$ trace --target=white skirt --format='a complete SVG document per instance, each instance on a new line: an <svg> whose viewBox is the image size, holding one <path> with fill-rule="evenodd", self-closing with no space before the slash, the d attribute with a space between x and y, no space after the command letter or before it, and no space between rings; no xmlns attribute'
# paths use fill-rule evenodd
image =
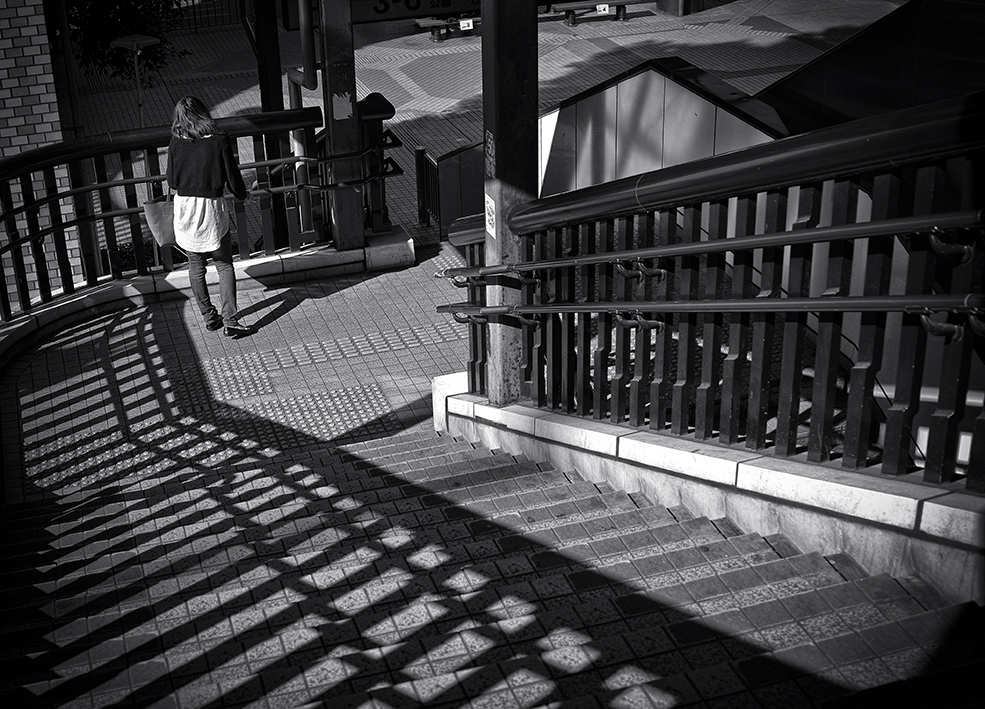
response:
<svg viewBox="0 0 985 709"><path fill-rule="evenodd" d="M221 239L229 229L229 219L225 197L212 198L176 195L174 199L174 219L175 241L181 249L198 253L207 253L217 250Z"/></svg>

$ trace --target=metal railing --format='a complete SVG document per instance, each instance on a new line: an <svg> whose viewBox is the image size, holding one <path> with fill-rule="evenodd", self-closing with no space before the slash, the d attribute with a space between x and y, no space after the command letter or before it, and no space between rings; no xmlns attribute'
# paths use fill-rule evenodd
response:
<svg viewBox="0 0 985 709"><path fill-rule="evenodd" d="M440 199L437 161L422 147L416 147L415 152L415 170L417 185L418 223L423 226L429 226L432 218L440 224Z"/></svg>
<svg viewBox="0 0 985 709"><path fill-rule="evenodd" d="M0 321L8 321L55 297L123 277L128 270L143 276L153 269L172 270L175 259L171 247L156 248L143 221L143 199L161 195L170 133L166 126L96 136L48 146L0 160L0 265L5 275L0 294ZM308 109L221 119L218 124L232 139L248 184L255 182L254 193L259 196L259 214L236 202L232 214L239 260L260 252L270 255L283 246L293 250L323 237L311 229L312 217L310 204L305 208L297 198L299 191L332 188L296 181L293 169L283 170L271 180L272 171L285 164L290 167L320 161L301 155L265 160L265 136L273 135L286 144L292 131L301 131L307 151L313 146L314 129L321 124L320 109ZM284 233L276 233L275 221ZM133 261L125 265L124 255ZM279 210L284 218L274 218Z"/></svg>
<svg viewBox="0 0 985 709"><path fill-rule="evenodd" d="M470 302L441 307L479 330L492 320L523 327L525 393L539 407L850 470L867 469L898 476L920 469L926 483L964 480L968 489L985 491L985 419L980 380L972 380L972 362L985 354L983 221L985 161L985 93L840 126L520 205L509 216L510 229L523 235L524 259L514 264L453 269L442 274L471 289ZM487 282L521 289L520 304L509 308L482 306L481 289Z"/></svg>
<svg viewBox="0 0 985 709"><path fill-rule="evenodd" d="M243 0L181 0L181 29L197 31L213 27L232 25L240 23L243 15Z"/></svg>
<svg viewBox="0 0 985 709"><path fill-rule="evenodd" d="M417 175L417 195L419 223L427 227L434 220L441 235L446 235L451 225L456 219L471 214L477 209L481 209L483 194L482 168L483 164L483 141L459 147L437 157L430 155L424 147L415 149L415 160Z"/></svg>

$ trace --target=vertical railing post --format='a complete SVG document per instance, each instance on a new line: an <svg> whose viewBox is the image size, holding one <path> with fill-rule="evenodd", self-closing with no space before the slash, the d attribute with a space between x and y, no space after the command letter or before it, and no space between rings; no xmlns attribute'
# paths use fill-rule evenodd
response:
<svg viewBox="0 0 985 709"><path fill-rule="evenodd" d="M277 248L274 211L276 207L275 201L268 190L272 185L270 178L270 171L268 167L262 166L257 168L257 183L258 189L262 190L260 200L263 251L267 255L273 255ZM257 161L262 161L266 159L265 146L266 144L262 135L258 135L253 138L254 153ZM240 236L241 249L246 246L246 252L241 251L241 259L253 250L248 243L244 244L247 236L245 230Z"/></svg>
<svg viewBox="0 0 985 709"><path fill-rule="evenodd" d="M547 332L550 315L544 315L535 317L535 325L523 325L523 333L525 344L524 351L529 353L529 358L523 369L530 388L529 395L536 406L546 406L548 402L547 388L549 384L546 378L546 362L549 357L548 352ZM546 303L548 286L540 272L527 274L522 286L523 303ZM525 239L528 243L528 248L532 249L526 260L536 261L546 259L547 233L540 231Z"/></svg>
<svg viewBox="0 0 985 709"><path fill-rule="evenodd" d="M19 306L23 312L31 311L30 292L23 252L19 245L9 250L10 257L12 262L14 283ZM13 209L13 194L9 182L3 180L0 184L0 205L5 213L10 213ZM12 244L20 238L20 233L15 216L10 216L5 225L8 242ZM0 262L0 273L4 271L2 262ZM6 292L6 283L3 288Z"/></svg>
<svg viewBox="0 0 985 709"><path fill-rule="evenodd" d="M71 263L67 249L65 229L61 227L63 220L60 201L49 202L49 216L54 230L53 237L56 260L58 266L60 283L63 294L72 294L75 289ZM44 170L45 193L47 197L54 197L58 192L58 186L56 174L54 168L49 167Z"/></svg>
<svg viewBox="0 0 985 709"><path fill-rule="evenodd" d="M798 431L804 363L804 345L806 330L806 315L802 313L787 313L783 327L781 368L775 451L778 456L788 457L797 453L798 441ZM790 248L787 292L790 297L805 297L809 294L812 245L797 245ZM820 215L822 186L818 183L800 186L797 216L792 226L794 231L813 228L817 225Z"/></svg>
<svg viewBox="0 0 985 709"><path fill-rule="evenodd" d="M747 409L746 448L759 451L766 446L767 423L770 415L773 389L773 373L776 315L772 312L753 314L749 385L749 401ZM760 288L757 298L779 299L782 287L783 265L783 249L778 247L763 249ZM787 189L767 192L764 208L764 233L774 233L784 231L786 227L787 205Z"/></svg>
<svg viewBox="0 0 985 709"><path fill-rule="evenodd" d="M964 314L949 313L946 321L959 334L945 338L944 353L940 361L939 374L940 381L937 404L930 416L924 475L924 481L937 484L951 482L956 476L959 426L965 414L972 355L971 333L965 331ZM959 267L952 284L956 287L956 292L968 292L971 285L971 268Z"/></svg>
<svg viewBox="0 0 985 709"><path fill-rule="evenodd" d="M575 410L577 393L577 367L576 350L577 342L576 315L572 313L564 313L560 318L559 353L560 365L560 407L563 412L570 413ZM564 302L571 303L576 302L576 270L572 267L562 268L557 287L556 298ZM567 226L560 230L558 255L570 256L577 253L578 227Z"/></svg>
<svg viewBox="0 0 985 709"><path fill-rule="evenodd" d="M737 443L744 428L743 416L745 412L742 400L742 384L746 367L749 344L749 314L732 312L729 319L728 352L722 365L722 396L720 430L720 442L730 445ZM752 291L753 253L750 249L738 249L733 252L731 294L734 299L746 298ZM755 195L742 195L737 198L735 215L735 241L740 242L743 237L755 234L757 199Z"/></svg>
<svg viewBox="0 0 985 709"><path fill-rule="evenodd" d="M887 318L884 312L867 312L861 314L858 350L849 378L845 436L843 447L842 468L857 470L868 463L870 445L874 437L875 401L873 395L877 375L882 365ZM891 281L893 240L888 238L868 239L863 288L863 295L870 296L888 293ZM877 221L899 216L903 181L895 173L878 174L873 180L871 219Z"/></svg>
<svg viewBox="0 0 985 709"><path fill-rule="evenodd" d="M139 275L146 275L148 270L139 216L136 212L127 217L130 230L130 240L133 250L135 267ZM130 151L119 152L122 176L126 179L134 179L133 159ZM138 208L136 185L128 184L124 189L127 207L133 209Z"/></svg>
<svg viewBox="0 0 985 709"><path fill-rule="evenodd" d="M3 280L0 284L0 320L5 321L12 317L12 310L6 275L6 259L0 252L0 272L3 276ZM7 213L12 207L13 201L9 184L5 179L0 184L0 209ZM4 225L4 234L6 238L6 243L12 243L16 236L16 223L12 218ZM5 245L0 240L0 246Z"/></svg>
<svg viewBox="0 0 985 709"><path fill-rule="evenodd" d="M116 235L115 218L105 216L102 220L103 228L103 236L107 258L108 270L114 280L122 278L122 269ZM106 164L107 156L102 154L93 159L96 183L104 184L108 182L108 176ZM111 191L107 188L98 190L100 213L110 212L113 208Z"/></svg>
<svg viewBox="0 0 985 709"><path fill-rule="evenodd" d="M650 383L653 378L653 365L655 352L652 348L654 328L642 326L636 331L633 376L629 384L629 425L636 427L644 426L646 418L650 392ZM639 248L647 248L654 245L654 216L650 211L636 217L637 244ZM654 300L654 275L644 274L641 284L636 287L641 301L648 302Z"/></svg>
<svg viewBox="0 0 985 709"><path fill-rule="evenodd" d="M664 322L665 326L656 332L655 337L653 371L653 380L650 386L649 399L649 427L653 430L663 430L671 419L673 388L674 384L672 327L674 320L673 316L667 315ZM654 216L655 236L656 245L663 246L670 245L678 242L676 209L658 211ZM660 266L665 272L654 287L653 298L660 301L666 301L675 299L676 259L668 258L661 261Z"/></svg>
<svg viewBox="0 0 985 709"><path fill-rule="evenodd" d="M954 334L944 338L943 356L940 361L938 397L937 404L930 416L924 477L925 481L937 484L954 481L956 475L959 429L965 414L972 360L974 332L966 326L967 315L949 312L946 321ZM948 234L935 234L936 244L943 251L948 244L967 247L961 255L941 254L936 272L937 286L942 293L973 293L984 272L980 252L976 247L979 235L972 233L952 233ZM936 208L951 209L961 206L950 186L964 181L960 171L969 167L961 159L948 162L947 182L949 189Z"/></svg>
<svg viewBox="0 0 985 709"><path fill-rule="evenodd" d="M301 159L295 164L294 173L295 177L294 184L299 187L296 192L300 235L301 240L313 241L317 239L313 220L312 205L312 195L308 187L310 180L309 166L307 160ZM295 157L302 158L314 157L316 153L314 130L310 127L292 132L292 140ZM292 87L297 85L292 83Z"/></svg>
<svg viewBox="0 0 985 709"><path fill-rule="evenodd" d="M472 321L468 324L469 352L469 360L467 366L470 394L486 394L487 337L488 324ZM480 267L485 265L483 243L474 243L465 245L466 267ZM485 286L472 281L467 287L468 302L481 306L485 305Z"/></svg>
<svg viewBox="0 0 985 709"><path fill-rule="evenodd" d="M834 415L839 402L837 388L841 359L843 313L826 311L818 314L818 325L816 343L815 378L813 383L811 413L807 457L810 462L825 462L830 459L835 442L834 437ZM822 297L847 296L850 288L854 247L852 240L840 240L829 243L825 285ZM858 190L853 180L834 181L832 193L832 226L839 226L854 222L858 207Z"/></svg>
<svg viewBox="0 0 985 709"><path fill-rule="evenodd" d="M363 185L363 193L365 221L364 227L375 234L384 233L392 230L386 199L386 190L384 173L386 169L384 154L386 142L383 126L383 121L396 115L393 105L380 94L373 92L358 102L357 106L360 122L360 146L363 151L363 177L377 176Z"/></svg>
<svg viewBox="0 0 985 709"><path fill-rule="evenodd" d="M909 473L912 464L911 449L913 419L918 407L923 380L924 364L928 335L917 314L903 313L898 350L896 354L896 380L892 403L887 412L883 472L892 475L903 475ZM904 291L908 294L926 294L932 287L936 260L931 249L928 235L916 235L900 245L906 252L907 269ZM914 196L914 215L932 213L934 205L945 185L945 175L938 165L931 165L917 169Z"/></svg>
<svg viewBox="0 0 985 709"><path fill-rule="evenodd" d="M552 410L563 408L562 375L564 353L562 349L562 315L550 314L541 319L541 329L544 330L546 366L545 380L546 406ZM543 275L540 287L547 291L544 295L544 302L556 303L562 300L561 296L563 269L552 269ZM549 257L558 259L564 252L563 229L551 229L545 235Z"/></svg>
<svg viewBox="0 0 985 709"><path fill-rule="evenodd" d="M45 303L50 301L52 296L47 261L42 239L36 238L30 241L31 254L35 272L37 293L41 302ZM26 172L21 179L21 198L24 204L30 204L36 201L34 189L34 175ZM39 211L37 207L32 207L25 211L24 217L26 222L28 235L40 232Z"/></svg>
<svg viewBox="0 0 985 709"><path fill-rule="evenodd" d="M428 193L429 183L426 172L426 149L419 146L415 148L415 172L417 191L418 224L422 226L430 226L430 216L427 206L429 203L429 197Z"/></svg>
<svg viewBox="0 0 985 709"><path fill-rule="evenodd" d="M689 433L693 409L693 401L695 386L695 376L694 371L697 358L698 315L693 313L681 313L678 331L678 348L676 380L673 389L672 420L671 429L674 434L681 436ZM682 300L692 301L698 299L700 259L696 256L681 257L680 296ZM684 207L683 223L681 243L698 243L701 239L701 230L700 207L696 205L689 205Z"/></svg>
<svg viewBox="0 0 985 709"><path fill-rule="evenodd" d="M160 155L157 149L146 149L144 152L144 160L148 177L157 177L161 175ZM173 270L173 254L172 247L168 246L159 248L155 252L160 254L161 264L165 272L169 272ZM157 197L162 196L164 189L171 189L170 185L164 188L161 182L156 180L148 183L146 196L148 200Z"/></svg>
<svg viewBox="0 0 985 709"><path fill-rule="evenodd" d="M608 311L598 314L597 321L598 327L596 337L596 345L593 357L593 367L595 386L593 392L593 417L598 420L606 419L609 409L610 383L608 373L609 359L612 347L612 338L613 316ZM607 262L596 265L597 302L603 303L611 301L613 270L612 264ZM600 253L607 253L613 251L613 238L614 222L611 218L600 221L598 236Z"/></svg>
<svg viewBox="0 0 985 709"><path fill-rule="evenodd" d="M79 248L82 252L82 270L86 280L86 285L93 286L99 282L99 273L96 267L96 236L92 226L92 221L95 217L92 206L92 194L88 192L81 192L72 198L75 204L75 217L79 224ZM69 181L74 190L87 185L82 169L82 163L72 162L68 166Z"/></svg>
<svg viewBox="0 0 985 709"><path fill-rule="evenodd" d="M612 423L619 423L627 417L629 412L628 388L630 377L630 364L632 332L628 327L617 326L614 330L614 363L613 372L609 382L609 387L611 394L610 419ZM612 296L613 301L631 301L634 283L623 266L614 277ZM628 250L631 243L633 224L632 218L624 217L617 220L613 246L616 251Z"/></svg>
<svg viewBox="0 0 985 709"><path fill-rule="evenodd" d="M972 442L970 448L966 484L966 490L980 493L985 492L985 408L984 406L972 425Z"/></svg>
<svg viewBox="0 0 985 709"><path fill-rule="evenodd" d="M586 416L591 413L594 396L591 380L592 353L591 348L593 317L591 313L584 312L577 314L576 325L576 382L577 390L576 413L581 416ZM583 264L579 269L579 302L588 302L593 299L596 286L595 267ZM578 229L578 253L582 255L595 254L597 226L595 222L580 225Z"/></svg>
<svg viewBox="0 0 985 709"><path fill-rule="evenodd" d="M703 316L703 335L701 377L695 396L695 438L706 439L713 437L715 428L716 398L720 391L722 362L721 353L723 317L721 312L708 313ZM725 279L725 255L721 253L711 253L706 256L704 272L704 298L713 301L720 300ZM728 203L717 201L708 204L708 241L718 241L727 237L728 215Z"/></svg>
<svg viewBox="0 0 985 709"><path fill-rule="evenodd" d="M293 166L284 165L279 180L281 186L286 188L295 187L284 193L284 205L285 209L289 252L295 252L300 251L302 243L301 215L302 211L299 198L302 191L297 189L296 172Z"/></svg>

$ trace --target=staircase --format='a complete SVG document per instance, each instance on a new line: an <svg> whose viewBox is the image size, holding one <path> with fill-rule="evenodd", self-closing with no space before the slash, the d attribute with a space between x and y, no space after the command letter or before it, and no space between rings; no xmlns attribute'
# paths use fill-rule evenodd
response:
<svg viewBox="0 0 985 709"><path fill-rule="evenodd" d="M209 706L450 707L738 707L871 706L891 697L907 706L981 707L975 668L983 668L983 612L975 605L949 606L921 579L869 575L848 557L799 550L781 535L765 537L739 529L727 518L710 520L537 463L455 438L423 432L200 470L166 480L145 479L8 511L3 538L6 561L2 660L12 671L3 686L18 706ZM923 692L928 703L906 703Z"/></svg>

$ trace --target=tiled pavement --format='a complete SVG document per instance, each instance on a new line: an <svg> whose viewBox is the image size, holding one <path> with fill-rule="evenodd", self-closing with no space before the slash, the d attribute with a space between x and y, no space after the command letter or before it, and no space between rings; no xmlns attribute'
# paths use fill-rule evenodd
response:
<svg viewBox="0 0 985 709"><path fill-rule="evenodd" d="M243 319L262 326L252 338L232 341L205 330L187 300L100 315L37 344L0 379L8 508L3 522L2 685L7 707L465 706L778 707L805 705L981 656L980 617L963 637L943 639L942 629L965 609L948 609L917 579L868 578L849 559L798 552L781 537L762 539L723 520L706 520L524 460L430 433L430 379L464 368L464 332L434 307L458 296L434 284L432 273L462 260L429 229L416 226L412 173L389 188L393 218L415 235L420 264L412 269L240 292ZM542 103L547 106L661 52L677 53L748 91L756 90L893 6L887 2L812 2L749 0L681 19L643 11L626 23L541 21ZM478 38L453 38L440 46L396 23L359 27L357 73L361 93L379 89L398 106L391 127L409 148L397 161L411 173L413 145L437 152L477 139ZM150 123L165 122L174 98L194 91L227 113L258 110L249 50L235 29L182 36L192 52L144 98ZM86 96L86 121L92 131L131 127L136 115L127 87L105 82ZM927 688L913 681L898 688L909 702ZM949 706L935 689L928 700L907 706ZM975 695L952 705L975 707Z"/></svg>

